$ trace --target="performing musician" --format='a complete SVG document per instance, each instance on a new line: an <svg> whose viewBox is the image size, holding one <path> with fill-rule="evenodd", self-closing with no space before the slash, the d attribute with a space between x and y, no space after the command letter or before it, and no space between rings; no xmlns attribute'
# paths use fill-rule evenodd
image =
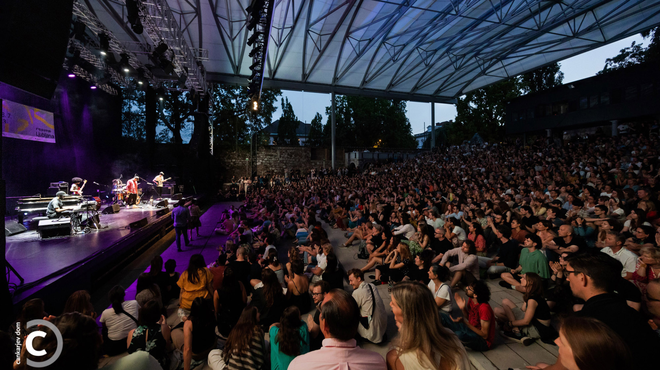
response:
<svg viewBox="0 0 660 370"><path fill-rule="evenodd" d="M129 180L128 180L126 188L128 195L127 205L130 206L135 205L136 203L138 192L138 178L139 178L136 174L134 177Z"/></svg>
<svg viewBox="0 0 660 370"><path fill-rule="evenodd" d="M156 176L153 180L154 183L156 183L156 190L159 199L163 197L162 196L163 185L166 180L164 178L164 173L161 171L158 176Z"/></svg>
<svg viewBox="0 0 660 370"><path fill-rule="evenodd" d="M60 217L65 210L63 204L62 200L66 194L64 191L58 191L53 199L49 202L46 213L48 218L52 219Z"/></svg>
<svg viewBox="0 0 660 370"><path fill-rule="evenodd" d="M72 180L72 184L70 190L70 194L78 196L82 196L82 192L87 181L88 180L84 180L79 177L74 177Z"/></svg>

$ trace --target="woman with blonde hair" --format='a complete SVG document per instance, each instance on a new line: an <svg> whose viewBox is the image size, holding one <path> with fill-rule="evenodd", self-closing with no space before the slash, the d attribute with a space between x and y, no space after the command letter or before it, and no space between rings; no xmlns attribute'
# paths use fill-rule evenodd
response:
<svg viewBox="0 0 660 370"><path fill-rule="evenodd" d="M400 333L395 348L389 351L386 358L388 370L462 370L471 369L465 349L455 334L443 326L431 291L425 286L418 282L403 282L392 287L390 304Z"/></svg>

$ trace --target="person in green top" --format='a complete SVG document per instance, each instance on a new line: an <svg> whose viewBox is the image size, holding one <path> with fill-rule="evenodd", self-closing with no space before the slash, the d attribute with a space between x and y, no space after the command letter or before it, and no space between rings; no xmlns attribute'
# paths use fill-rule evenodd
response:
<svg viewBox="0 0 660 370"><path fill-rule="evenodd" d="M504 281L498 283L502 286L510 289L514 289L522 293L527 293L527 288L521 284L521 275L528 273L536 273L543 279L549 279L551 275L548 260L541 250L542 242L540 238L534 234L527 235L520 254L518 267L510 272L501 273L501 277Z"/></svg>
<svg viewBox="0 0 660 370"><path fill-rule="evenodd" d="M289 366L290 362L297 356L308 353L310 350L309 330L305 322L301 320L301 315L299 309L295 306L291 306L284 310L279 322L271 325L269 332L271 343L271 370L286 370Z"/></svg>

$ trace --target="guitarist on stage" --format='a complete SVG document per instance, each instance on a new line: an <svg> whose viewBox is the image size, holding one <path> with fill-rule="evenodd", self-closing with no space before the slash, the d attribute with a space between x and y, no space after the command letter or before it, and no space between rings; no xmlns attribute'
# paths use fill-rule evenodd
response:
<svg viewBox="0 0 660 370"><path fill-rule="evenodd" d="M72 185L70 189L70 191L71 195L82 196L82 193L87 180L82 181L82 179L78 177L74 177L72 180Z"/></svg>
<svg viewBox="0 0 660 370"><path fill-rule="evenodd" d="M154 183L156 183L156 191L158 195L158 198L160 199L162 198L162 194L163 186L164 182L170 179L171 178L164 179L164 173L160 172L158 176L156 176L153 180Z"/></svg>
<svg viewBox="0 0 660 370"><path fill-rule="evenodd" d="M135 205L137 200L138 190L138 177L136 174L134 177L129 180L128 180L126 189L128 194L128 196L127 205L130 206Z"/></svg>

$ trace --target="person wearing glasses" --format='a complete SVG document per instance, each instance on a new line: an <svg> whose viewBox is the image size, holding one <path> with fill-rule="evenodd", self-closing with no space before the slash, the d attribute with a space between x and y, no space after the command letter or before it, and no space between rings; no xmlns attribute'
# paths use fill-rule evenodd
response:
<svg viewBox="0 0 660 370"><path fill-rule="evenodd" d="M322 280L312 284L312 296L316 310L314 315L308 315L307 321L307 325L310 332L310 350L315 350L321 348L324 336L320 329L320 318L321 306L326 296L330 290L330 286L328 282Z"/></svg>
<svg viewBox="0 0 660 370"><path fill-rule="evenodd" d="M569 282L573 295L586 301L583 308L576 314L580 317L590 317L601 321L621 337L628 346L632 355L633 369L649 369L657 367L656 358L653 354L660 348L660 339L648 324L648 320L641 314L626 304L624 300L612 293L614 284L620 279L620 270L615 269L616 265L621 266L619 262L604 253L599 252L593 253L586 252L573 255L568 258L566 267L564 271ZM543 362L527 368L534 369L546 369L551 370L562 369L563 357L560 352L556 364L549 366Z"/></svg>

